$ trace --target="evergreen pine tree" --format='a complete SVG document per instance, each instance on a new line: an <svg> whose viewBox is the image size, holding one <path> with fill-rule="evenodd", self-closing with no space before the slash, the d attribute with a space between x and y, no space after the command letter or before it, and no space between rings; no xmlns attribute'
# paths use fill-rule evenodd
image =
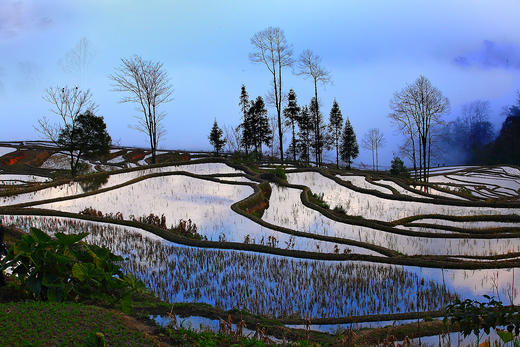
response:
<svg viewBox="0 0 520 347"><path fill-rule="evenodd" d="M223 137L223 132L218 126L216 119L215 120L209 136L210 137L208 137L211 144L214 148L217 156L219 155L219 153L223 147L225 145L226 141Z"/></svg>
<svg viewBox="0 0 520 347"><path fill-rule="evenodd" d="M403 161L398 157L394 155L393 161L392 159L390 173L393 177L394 176L411 177L408 170L404 165Z"/></svg>
<svg viewBox="0 0 520 347"><path fill-rule="evenodd" d="M307 106L303 106L297 119L299 131L298 132L298 138L296 144L300 159L304 160L309 165L310 157L310 150L312 141L313 125L312 119Z"/></svg>
<svg viewBox="0 0 520 347"><path fill-rule="evenodd" d="M329 131L331 135L331 139L336 149L336 158L337 166L339 169L339 142L341 137L341 133L343 120L342 114L336 99L334 99L333 105L330 112L329 125Z"/></svg>
<svg viewBox="0 0 520 347"><path fill-rule="evenodd" d="M359 149L355 134L351 124L348 118L347 119L342 134L340 151L341 159L347 163L348 168L350 168L353 159L357 157L359 153Z"/></svg>
<svg viewBox="0 0 520 347"><path fill-rule="evenodd" d="M286 108L285 108L283 112L286 119L285 123L287 126L291 126L292 132L292 140L287 152L288 152L288 156L292 154L294 162L296 159L296 151L297 147L296 142L296 124L299 116L300 108L297 104L296 94L293 89L290 89L288 97L288 104Z"/></svg>
<svg viewBox="0 0 520 347"><path fill-rule="evenodd" d="M248 126L251 132L250 135L250 143L254 146L255 152L258 156L260 150L261 155L262 145L263 144L269 145L273 138L272 131L269 125L269 121L267 115L267 111L262 97L258 96L256 100L251 102L248 113Z"/></svg>
<svg viewBox="0 0 520 347"><path fill-rule="evenodd" d="M319 110L319 106L314 97L313 97L310 104L309 109L313 126L312 133L313 140L312 141L311 147L315 155L316 165L321 167L322 161L322 156L324 149L328 149L329 145L329 140L327 132L327 128L323 121L323 116Z"/></svg>
<svg viewBox="0 0 520 347"><path fill-rule="evenodd" d="M239 126L242 130L241 144L244 148L246 155L248 155L251 144L251 133L250 122L248 118L250 105L249 96L247 92L244 83L241 87L241 92L239 100L239 106L242 113L242 118L243 116L242 122Z"/></svg>

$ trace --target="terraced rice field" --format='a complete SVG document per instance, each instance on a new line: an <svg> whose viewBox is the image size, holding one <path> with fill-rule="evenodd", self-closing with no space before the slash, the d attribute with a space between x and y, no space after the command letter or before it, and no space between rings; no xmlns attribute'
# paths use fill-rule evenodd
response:
<svg viewBox="0 0 520 347"><path fill-rule="evenodd" d="M237 307L256 313L279 317L300 317L325 318L388 313L439 310L455 298L480 298L485 294L493 295L507 303L520 304L520 296L515 285L515 268L520 266L520 170L515 167L457 167L432 170L428 189L391 177L359 172L339 172L324 169L286 168L287 182L266 181L263 175L268 169L254 169L222 159L193 159L180 165L167 164L141 168L136 161L133 165L123 156L133 151L118 149L106 165L115 163L129 168L96 175L97 185L80 182L50 182L44 177L31 179L4 173L0 175L0 181L11 181L2 186L0 216L2 223L26 229L33 226L51 233L89 231L88 241L106 247L125 257L124 269L135 274L162 299L172 302L203 302L227 309ZM190 239L134 220L151 214L164 217L167 228L188 219L196 224L199 239ZM80 212L91 208L116 218L104 219ZM329 208L317 203L310 192L320 195ZM97 171L106 164L94 162Z"/></svg>

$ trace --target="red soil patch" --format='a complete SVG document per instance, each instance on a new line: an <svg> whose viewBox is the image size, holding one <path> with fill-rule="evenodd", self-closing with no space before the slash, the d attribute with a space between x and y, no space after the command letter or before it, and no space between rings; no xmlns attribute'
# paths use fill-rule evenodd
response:
<svg viewBox="0 0 520 347"><path fill-rule="evenodd" d="M143 159L145 155L143 154L145 153L135 153L137 154L132 155L130 159L132 161L137 161Z"/></svg>
<svg viewBox="0 0 520 347"><path fill-rule="evenodd" d="M124 157L129 161L138 161L144 159L145 155L146 157L146 152L138 150L136 151L132 151L127 153Z"/></svg>
<svg viewBox="0 0 520 347"><path fill-rule="evenodd" d="M190 160L190 156L188 155L184 155L182 156L181 157L181 162L189 161Z"/></svg>
<svg viewBox="0 0 520 347"><path fill-rule="evenodd" d="M35 167L38 167L42 165L44 161L48 159L52 155L48 151L42 150L41 151L35 150L30 150L18 151L18 150L2 157L0 163L6 166L23 165L27 165Z"/></svg>
<svg viewBox="0 0 520 347"><path fill-rule="evenodd" d="M261 211L267 208L268 206L268 201L264 200L263 201L256 205L252 207L248 208L245 209L247 213L252 214L253 214L258 211Z"/></svg>
<svg viewBox="0 0 520 347"><path fill-rule="evenodd" d="M10 166L15 164L19 161L25 157L22 155L20 156L4 159L3 161L4 165Z"/></svg>
<svg viewBox="0 0 520 347"><path fill-rule="evenodd" d="M46 151L27 150L29 151L25 151L25 156L24 161L23 163L30 166L39 167L54 153L51 153L47 151Z"/></svg>

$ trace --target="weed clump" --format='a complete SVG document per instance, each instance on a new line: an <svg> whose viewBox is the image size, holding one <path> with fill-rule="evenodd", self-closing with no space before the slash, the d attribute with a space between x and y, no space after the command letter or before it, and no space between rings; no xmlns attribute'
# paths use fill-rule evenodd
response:
<svg viewBox="0 0 520 347"><path fill-rule="evenodd" d="M334 212L341 215L347 215L347 211L346 210L343 206L339 205L338 205L334 207L333 212Z"/></svg>
<svg viewBox="0 0 520 347"><path fill-rule="evenodd" d="M310 199L311 202L325 209L330 209L330 207L328 203L324 201L324 194L322 193L317 194L311 192Z"/></svg>
<svg viewBox="0 0 520 347"><path fill-rule="evenodd" d="M285 171L282 167L277 167L277 168L269 170L268 170L260 175L261 178L267 180L271 182L277 183L281 181L286 182L287 181L287 177Z"/></svg>

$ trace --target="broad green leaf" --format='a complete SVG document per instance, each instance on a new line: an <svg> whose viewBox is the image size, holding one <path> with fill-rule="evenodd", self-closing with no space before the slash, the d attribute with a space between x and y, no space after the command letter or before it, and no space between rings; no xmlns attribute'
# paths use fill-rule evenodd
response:
<svg viewBox="0 0 520 347"><path fill-rule="evenodd" d="M35 294L40 295L41 291L41 284L42 286L41 280L33 276L30 277L26 279L26 289Z"/></svg>
<svg viewBox="0 0 520 347"><path fill-rule="evenodd" d="M506 331L507 330L496 329L497 334L504 343L507 343L513 340L514 338L514 337L513 333Z"/></svg>
<svg viewBox="0 0 520 347"><path fill-rule="evenodd" d="M57 282L59 282L59 278L56 273L50 272L46 272L48 273L44 273L42 277L42 285L46 286L47 287L56 285Z"/></svg>
<svg viewBox="0 0 520 347"><path fill-rule="evenodd" d="M43 243L51 241L52 239L49 235L39 229L30 227L30 234L34 240L38 241Z"/></svg>
<svg viewBox="0 0 520 347"><path fill-rule="evenodd" d="M64 247L68 247L78 242L84 238L89 234L87 233L72 234L56 233L55 236L57 241L59 245Z"/></svg>
<svg viewBox="0 0 520 347"><path fill-rule="evenodd" d="M49 287L47 290L47 296L49 301L55 302L59 302L63 301L63 293L64 295L63 289L61 286L58 286L54 287Z"/></svg>
<svg viewBox="0 0 520 347"><path fill-rule="evenodd" d="M83 281L88 278L88 270L86 264L81 263L77 263L73 265L72 269L72 273L73 277L81 281Z"/></svg>

